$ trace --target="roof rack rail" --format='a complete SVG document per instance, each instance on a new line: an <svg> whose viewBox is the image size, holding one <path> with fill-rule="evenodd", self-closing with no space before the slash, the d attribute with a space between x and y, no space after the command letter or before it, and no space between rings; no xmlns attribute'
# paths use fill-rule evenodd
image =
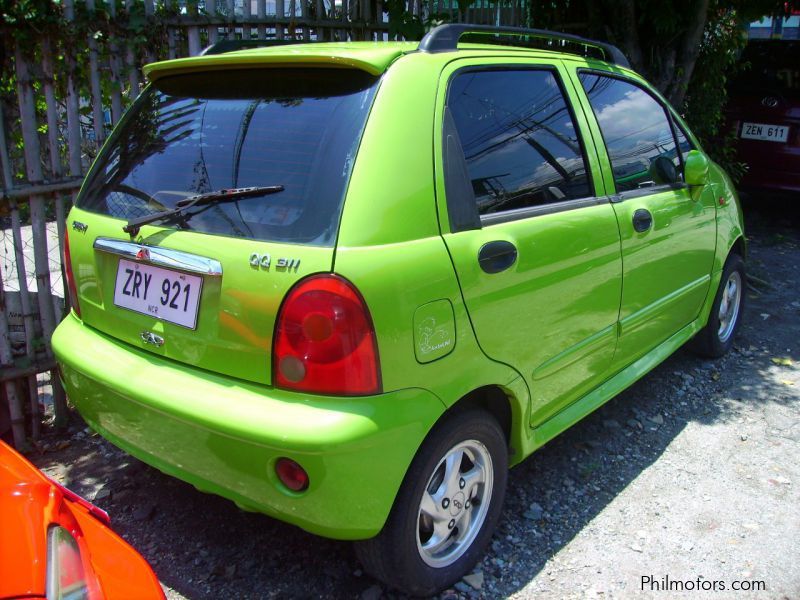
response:
<svg viewBox="0 0 800 600"><path fill-rule="evenodd" d="M200 56L213 55L255 48L294 44L303 43L296 40L264 39L244 39L240 40L230 39L223 39L207 47L200 52Z"/></svg>
<svg viewBox="0 0 800 600"><path fill-rule="evenodd" d="M611 44L582 37L548 30L468 24L444 24L433 29L424 36L419 46L420 51L431 53L456 50L460 37L467 33L481 33L511 36L526 36L573 43L594 48L601 50L608 61L623 67L630 68L630 64L627 58L620 49Z"/></svg>

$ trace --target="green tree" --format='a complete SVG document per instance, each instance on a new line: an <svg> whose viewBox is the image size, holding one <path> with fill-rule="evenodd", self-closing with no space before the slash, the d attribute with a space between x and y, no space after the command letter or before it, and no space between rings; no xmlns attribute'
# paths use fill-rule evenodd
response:
<svg viewBox="0 0 800 600"><path fill-rule="evenodd" d="M726 87L727 79L738 67L739 52L746 43L744 25L762 16L786 14L798 4L797 0L786 2L779 0L676 0L670 3L659 0L533 0L530 6L531 27L561 30L611 42L619 47L629 58L632 68L646 77L687 119L694 132L705 142L725 136L720 130L727 98ZM730 143L707 145L713 157L735 175L742 169L736 164Z"/></svg>
<svg viewBox="0 0 800 600"><path fill-rule="evenodd" d="M678 0L671 2L660 0L569 0L562 2L534 0L531 4L531 26L561 29L582 29L581 33L617 44L628 57L634 70L640 72L664 94L675 106L681 106L687 93L696 64L706 50L705 43L710 37L717 41L714 51L726 52L742 45L741 26L766 14L780 14L789 10L794 3L777 0L735 0L727 2L715 0ZM732 40L726 44L719 44L720 37ZM720 31L723 21L727 26Z"/></svg>

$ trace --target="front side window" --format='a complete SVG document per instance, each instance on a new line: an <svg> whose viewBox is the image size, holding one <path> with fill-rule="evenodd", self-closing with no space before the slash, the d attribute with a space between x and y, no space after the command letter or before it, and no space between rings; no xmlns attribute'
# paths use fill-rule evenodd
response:
<svg viewBox="0 0 800 600"><path fill-rule="evenodd" d="M611 164L617 192L635 190L671 182L664 179L669 168L666 163L673 166L675 179L680 161L677 148L670 124L663 106L641 88L626 81L593 73L581 73L580 78L600 127Z"/></svg>
<svg viewBox="0 0 800 600"><path fill-rule="evenodd" d="M446 171L447 193L460 193L473 196L479 214L483 215L591 196L586 163L575 123L554 72L544 70L505 70L459 72L451 81L448 92L445 125L447 162L452 165L453 139L458 139L464 156L459 156L463 169L448 167ZM453 178L466 179L470 182L454 182ZM456 135L448 135L448 129L454 129Z"/></svg>

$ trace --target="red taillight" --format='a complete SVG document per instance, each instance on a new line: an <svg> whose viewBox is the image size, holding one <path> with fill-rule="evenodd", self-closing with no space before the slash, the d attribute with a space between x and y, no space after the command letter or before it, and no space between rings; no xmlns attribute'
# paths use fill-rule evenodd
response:
<svg viewBox="0 0 800 600"><path fill-rule="evenodd" d="M47 543L46 582L46 598L51 599L57 599L76 598L85 599L96 597L91 591L92 586L89 581L77 539L66 528L59 525L52 525L48 531Z"/></svg>
<svg viewBox="0 0 800 600"><path fill-rule="evenodd" d="M367 306L357 290L343 278L333 275L316 275L303 280L289 292L278 315L273 352L273 370L276 386L286 389L336 395L366 395L380 392L379 362L376 337Z"/></svg>
<svg viewBox="0 0 800 600"><path fill-rule="evenodd" d="M283 457L278 459L275 465L275 470L281 482L289 489L296 492L304 491L308 488L309 482L309 477L305 470L296 462L287 458Z"/></svg>
<svg viewBox="0 0 800 600"><path fill-rule="evenodd" d="M64 271L67 282L70 304L78 317L81 317L80 307L78 297L76 283L72 268L69 240L69 236L68 232L65 232L63 251L64 252L63 259Z"/></svg>

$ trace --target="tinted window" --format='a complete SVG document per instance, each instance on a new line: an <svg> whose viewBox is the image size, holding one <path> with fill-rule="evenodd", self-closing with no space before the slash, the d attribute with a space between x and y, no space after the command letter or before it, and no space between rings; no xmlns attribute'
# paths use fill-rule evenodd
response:
<svg viewBox="0 0 800 600"><path fill-rule="evenodd" d="M452 80L448 93L448 113L457 132L472 192L480 214L484 214L591 196L585 161L574 122L554 74L548 71L524 70L503 70L499 71L472 71L459 74ZM448 195L454 187L451 181L448 185ZM449 175L457 169L447 169Z"/></svg>
<svg viewBox="0 0 800 600"><path fill-rule="evenodd" d="M195 208L192 217L175 225L196 231L263 240L328 245L333 245L347 181L376 85L376 78L355 71L314 69L273 69L203 73L166 78L151 85L117 130L91 172L77 205L84 209L127 219L173 208L180 198L227 188L282 185L284 192Z"/></svg>
<svg viewBox="0 0 800 600"><path fill-rule="evenodd" d="M739 61L742 68L733 82L732 87L737 94L751 94L780 93L792 97L797 97L800 93L800 62L798 58L800 54L800 41L774 40L750 40Z"/></svg>
<svg viewBox="0 0 800 600"><path fill-rule="evenodd" d="M654 173L655 163L659 157L664 157L674 164L679 164L675 140L664 108L651 96L639 87L624 81L591 73L582 73L580 77L600 126L611 163L617 192L649 187L661 182Z"/></svg>

